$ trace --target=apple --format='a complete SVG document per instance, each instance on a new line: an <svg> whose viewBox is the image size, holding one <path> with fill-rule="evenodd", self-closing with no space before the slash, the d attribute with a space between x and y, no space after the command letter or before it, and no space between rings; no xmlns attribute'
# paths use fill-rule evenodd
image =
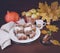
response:
<svg viewBox="0 0 60 53"><path fill-rule="evenodd" d="M39 17L35 14L32 14L31 18L36 19Z"/></svg>
<svg viewBox="0 0 60 53"><path fill-rule="evenodd" d="M26 12L26 17L27 17L31 16L31 12Z"/></svg>
<svg viewBox="0 0 60 53"><path fill-rule="evenodd" d="M38 12L35 14L38 16L40 16L40 13Z"/></svg>
<svg viewBox="0 0 60 53"><path fill-rule="evenodd" d="M30 13L36 13L36 9L32 9L28 11L32 12Z"/></svg>

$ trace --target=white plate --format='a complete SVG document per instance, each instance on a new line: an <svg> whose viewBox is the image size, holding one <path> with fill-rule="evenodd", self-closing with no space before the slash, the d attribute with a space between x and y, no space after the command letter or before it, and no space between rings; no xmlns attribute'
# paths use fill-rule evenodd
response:
<svg viewBox="0 0 60 53"><path fill-rule="evenodd" d="M33 38L25 40L18 40L16 36L14 35L13 30L12 28L9 33L10 35L11 40L18 43L28 43L34 41L39 38L41 33L39 29L37 27L36 30L36 34Z"/></svg>

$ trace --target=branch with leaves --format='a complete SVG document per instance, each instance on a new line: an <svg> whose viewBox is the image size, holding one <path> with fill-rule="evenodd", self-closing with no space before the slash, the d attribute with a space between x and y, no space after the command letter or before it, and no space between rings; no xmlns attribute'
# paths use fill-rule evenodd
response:
<svg viewBox="0 0 60 53"><path fill-rule="evenodd" d="M49 35L47 36L52 36L52 32L57 32L59 28L54 25L46 25L46 30L43 30L41 31L43 35L44 34L46 39L47 39L46 36L47 33ZM49 41L54 45L56 45L60 46L60 42L57 40L53 40L55 39Z"/></svg>

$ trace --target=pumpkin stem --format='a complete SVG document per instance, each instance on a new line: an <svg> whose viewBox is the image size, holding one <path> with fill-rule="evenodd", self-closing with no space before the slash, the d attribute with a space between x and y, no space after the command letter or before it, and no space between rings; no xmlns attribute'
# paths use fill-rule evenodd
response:
<svg viewBox="0 0 60 53"><path fill-rule="evenodd" d="M7 9L7 14L9 14L9 11Z"/></svg>

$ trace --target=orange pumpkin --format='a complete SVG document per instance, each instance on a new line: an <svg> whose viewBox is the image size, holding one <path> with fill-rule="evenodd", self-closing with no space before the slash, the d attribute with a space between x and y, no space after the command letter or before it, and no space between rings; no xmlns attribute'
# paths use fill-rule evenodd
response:
<svg viewBox="0 0 60 53"><path fill-rule="evenodd" d="M5 16L5 21L8 22L12 21L15 22L19 20L20 18L19 19L19 14L15 12L12 11L12 12L7 11L7 14Z"/></svg>

